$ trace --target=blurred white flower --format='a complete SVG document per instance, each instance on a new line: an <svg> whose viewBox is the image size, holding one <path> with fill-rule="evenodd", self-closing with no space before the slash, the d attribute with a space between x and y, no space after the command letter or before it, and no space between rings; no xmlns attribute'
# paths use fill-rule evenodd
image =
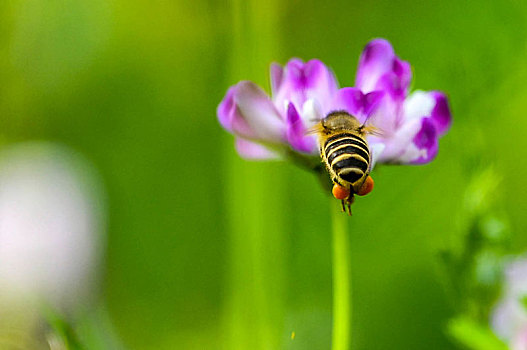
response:
<svg viewBox="0 0 527 350"><path fill-rule="evenodd" d="M75 311L82 307L93 295L97 273L103 249L103 213L101 192L93 170L87 162L78 155L61 146L48 143L33 142L14 146L0 153L0 291L4 300L19 300L24 302L36 300L65 311Z"/></svg>
<svg viewBox="0 0 527 350"><path fill-rule="evenodd" d="M491 317L491 325L495 333L504 341L508 344L512 350L527 350L527 257L523 256L513 261L506 266L505 273L504 289L502 296L493 311Z"/></svg>
<svg viewBox="0 0 527 350"><path fill-rule="evenodd" d="M511 345L511 350L527 350L527 329L524 329L524 330L516 335Z"/></svg>

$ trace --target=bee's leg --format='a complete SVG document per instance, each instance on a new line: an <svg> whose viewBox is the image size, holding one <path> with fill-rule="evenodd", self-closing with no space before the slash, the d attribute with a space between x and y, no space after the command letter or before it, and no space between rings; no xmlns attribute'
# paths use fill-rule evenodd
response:
<svg viewBox="0 0 527 350"><path fill-rule="evenodd" d="M346 212L346 200L341 200L342 210L342 212Z"/></svg>
<svg viewBox="0 0 527 350"><path fill-rule="evenodd" d="M354 200L354 194L352 193L346 200L348 215L351 216L352 216L351 205L353 204Z"/></svg>

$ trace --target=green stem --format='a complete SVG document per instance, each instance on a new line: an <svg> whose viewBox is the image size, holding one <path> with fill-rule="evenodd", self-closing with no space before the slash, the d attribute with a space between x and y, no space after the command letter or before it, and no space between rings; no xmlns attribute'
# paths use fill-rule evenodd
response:
<svg viewBox="0 0 527 350"><path fill-rule="evenodd" d="M332 220L333 260L333 322L332 345L332 350L349 350L350 346L351 332L351 312L352 308L351 293L351 270L350 251L349 236L347 226L349 218L346 214L341 212L341 208L340 203L332 198L331 213Z"/></svg>
<svg viewBox="0 0 527 350"><path fill-rule="evenodd" d="M225 192L229 234L229 261L225 301L224 324L221 334L224 349L243 349L262 350L282 348L283 322L285 317L284 300L286 259L284 246L285 242L285 211L286 193L284 185L284 170L280 164L263 162L245 162L234 151L231 137L226 147L227 177ZM232 51L230 57L230 72L229 83L233 84L242 79L252 80L262 86L266 85L269 63L276 58L274 53L278 42L277 24L278 0L258 1L231 0L232 30Z"/></svg>

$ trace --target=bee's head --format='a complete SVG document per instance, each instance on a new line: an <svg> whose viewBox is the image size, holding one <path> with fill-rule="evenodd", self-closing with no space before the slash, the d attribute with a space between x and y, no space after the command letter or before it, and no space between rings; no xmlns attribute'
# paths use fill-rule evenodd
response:
<svg viewBox="0 0 527 350"><path fill-rule="evenodd" d="M355 130L359 131L361 127L361 124L355 117L344 111L335 111L327 115L322 121L322 125L325 130L329 132L333 131L348 130Z"/></svg>

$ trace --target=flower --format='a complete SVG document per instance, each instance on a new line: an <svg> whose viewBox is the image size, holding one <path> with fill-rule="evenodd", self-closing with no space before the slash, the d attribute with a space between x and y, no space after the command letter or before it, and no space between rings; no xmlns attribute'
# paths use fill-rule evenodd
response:
<svg viewBox="0 0 527 350"><path fill-rule="evenodd" d="M89 165L81 158L63 147L46 143L35 142L11 147L0 153L0 296L5 299L0 301L13 300L17 304L30 304L34 300L67 312L78 312L93 295L103 244L101 232L103 228L98 184Z"/></svg>
<svg viewBox="0 0 527 350"><path fill-rule="evenodd" d="M521 257L507 264L505 271L505 277L503 294L493 310L491 317L491 326L495 333L504 341L509 344L511 349L516 350L523 350L527 349L527 257Z"/></svg>
<svg viewBox="0 0 527 350"><path fill-rule="evenodd" d="M424 92L419 90L409 95L409 90L412 74L409 63L398 58L389 42L382 39L377 39L370 42L365 48L360 58L356 81L356 86L364 92L377 91L384 91L384 97L381 104L371 117L370 122L383 132L381 137L370 136L369 140L370 144L382 144L384 148L377 161L381 163L422 164L431 161L438 152L438 138L448 130L451 122L451 115L447 99L444 93L437 91Z"/></svg>
<svg viewBox="0 0 527 350"><path fill-rule="evenodd" d="M315 59L305 62L294 57L283 67L277 64L271 65L271 98L256 84L249 81L242 81L230 88L218 107L217 114L221 125L236 136L236 148L241 156L251 159L281 158L290 150L308 157L319 153L315 135L306 135L306 131L331 112L343 110L355 116L362 122L370 123L381 131L380 135L368 137L373 156L373 162L387 163L420 164L431 161L437 153L439 137L447 131L451 121L451 116L446 95L438 91L425 92L417 91L410 95L408 91L411 80L411 71L409 63L398 59L388 41L381 39L374 39L366 46L360 58L355 87L339 88L335 75L320 61Z"/></svg>

